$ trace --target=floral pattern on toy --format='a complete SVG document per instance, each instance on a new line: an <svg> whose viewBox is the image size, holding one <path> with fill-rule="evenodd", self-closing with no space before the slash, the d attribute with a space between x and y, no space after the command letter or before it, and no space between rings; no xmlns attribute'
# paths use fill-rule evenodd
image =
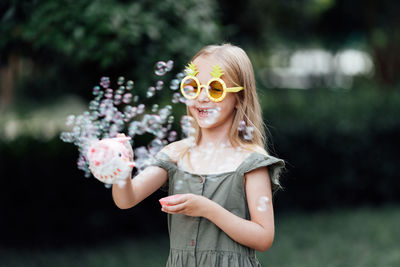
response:
<svg viewBox="0 0 400 267"><path fill-rule="evenodd" d="M89 168L95 178L106 184L117 184L122 186L126 183L126 179L130 174L135 162L130 161L133 159L133 151L128 143L129 137L118 137L116 138L108 138L96 141L92 143L87 152L87 156L89 163Z"/></svg>

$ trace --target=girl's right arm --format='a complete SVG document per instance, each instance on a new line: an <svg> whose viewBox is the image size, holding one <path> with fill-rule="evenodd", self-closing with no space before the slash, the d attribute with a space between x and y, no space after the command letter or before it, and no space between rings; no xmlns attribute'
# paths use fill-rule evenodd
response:
<svg viewBox="0 0 400 267"><path fill-rule="evenodd" d="M112 193L115 204L122 209L127 209L135 206L162 186L168 179L168 172L162 168L155 166L149 166L133 179L129 177L126 180L126 185L122 188L118 185L113 184ZM187 146L187 142L184 140L180 140L169 144L160 151L164 153L176 164L180 154Z"/></svg>
<svg viewBox="0 0 400 267"><path fill-rule="evenodd" d="M112 193L113 199L116 205L121 209L127 209L132 207L136 205L158 189L167 181L168 177L167 171L159 167L155 166L149 166L139 174L133 179L127 176L125 186L121 187L118 185L114 184L112 188Z"/></svg>

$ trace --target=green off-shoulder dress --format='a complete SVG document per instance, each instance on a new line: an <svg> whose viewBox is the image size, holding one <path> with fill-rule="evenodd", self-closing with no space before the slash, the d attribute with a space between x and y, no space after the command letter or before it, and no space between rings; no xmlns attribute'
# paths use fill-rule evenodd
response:
<svg viewBox="0 0 400 267"><path fill-rule="evenodd" d="M168 227L170 238L170 250L166 267L189 267L196 266L200 267L207 266L217 267L219 266L240 267L261 266L256 257L254 249L241 245L232 239L216 225L204 217L193 217L181 214L168 215ZM280 171L284 165L284 161L280 159L255 152L251 153L238 167L235 171L209 175L194 174L184 171L177 167L165 153L159 151L152 165L160 167L168 171L168 195L187 193L202 195L214 201L237 216L250 220L250 216L243 184L244 174L258 168L267 166L269 171L273 190L279 186L278 177Z"/></svg>

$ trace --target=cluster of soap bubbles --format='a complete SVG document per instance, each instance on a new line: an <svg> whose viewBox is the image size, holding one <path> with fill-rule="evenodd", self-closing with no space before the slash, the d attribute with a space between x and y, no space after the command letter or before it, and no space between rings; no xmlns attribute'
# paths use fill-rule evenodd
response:
<svg viewBox="0 0 400 267"><path fill-rule="evenodd" d="M77 116L71 115L67 117L66 125L72 128L71 131L62 132L60 136L61 140L65 142L72 143L78 147L79 155L77 167L85 172L85 177L90 177L90 172L88 168L88 160L86 156L86 151L94 141L105 138L109 138L116 137L118 133L126 131L131 138L131 145L133 145L134 136L147 134L152 135L153 139L145 146L134 148L135 166L139 172L151 164L155 154L159 151L167 144L176 140L178 135L172 126L175 119L172 114L173 108L169 104L163 107L155 104L148 108L143 103L139 103L139 96L133 94L136 88L134 88L134 82L130 80L126 81L124 77L118 77L115 89L114 89L109 77L102 77L98 85L93 87L93 99L89 104L88 110L82 114ZM166 62L161 61L157 62L154 71L157 76L163 76L168 72L172 70L174 62L170 60ZM158 80L155 85L148 88L146 94L146 98L150 98L156 95L157 91L162 91L164 87L164 81ZM184 77L184 73L178 73L175 78L171 80L169 88L174 91L178 90L181 79ZM185 102L179 93L175 92L171 100L172 104ZM178 102L176 102L176 93L179 94Z"/></svg>
<svg viewBox="0 0 400 267"><path fill-rule="evenodd" d="M208 115L206 119L204 121L205 124L211 125L215 123L220 114L221 107L216 107L216 108L210 109L208 111Z"/></svg>

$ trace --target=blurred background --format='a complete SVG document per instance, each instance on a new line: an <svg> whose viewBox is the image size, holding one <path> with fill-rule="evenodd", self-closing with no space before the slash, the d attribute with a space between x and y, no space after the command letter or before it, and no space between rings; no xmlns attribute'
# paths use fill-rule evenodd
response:
<svg viewBox="0 0 400 267"><path fill-rule="evenodd" d="M2 183L0 190L0 266L165 266L169 248L166 216L161 212L158 200L166 194L159 191L131 210L119 210L113 203L110 190L92 177L87 179L76 165L78 153L76 146L60 141L60 133L66 129L65 120L69 114L79 114L88 108L93 86L99 84L101 76L109 76L112 82L121 76L135 81L134 93L145 96L148 87L155 84L154 65L159 60L175 60L175 69L164 77L165 82L174 77L200 48L208 44L229 42L244 48L253 63L264 119L269 131L268 148L271 154L287 160L287 169L282 178L284 189L276 194L274 200L276 232L274 245L268 252L257 254L263 266L400 266L400 179L399 151L400 145L400 3L394 0L292 0L280 1L250 0L238 2L223 0L148 0L144 1L114 0L5 0L0 3L0 169ZM152 99L152 103L168 102L172 92L167 88ZM175 116L180 118L185 108L177 107Z"/></svg>

